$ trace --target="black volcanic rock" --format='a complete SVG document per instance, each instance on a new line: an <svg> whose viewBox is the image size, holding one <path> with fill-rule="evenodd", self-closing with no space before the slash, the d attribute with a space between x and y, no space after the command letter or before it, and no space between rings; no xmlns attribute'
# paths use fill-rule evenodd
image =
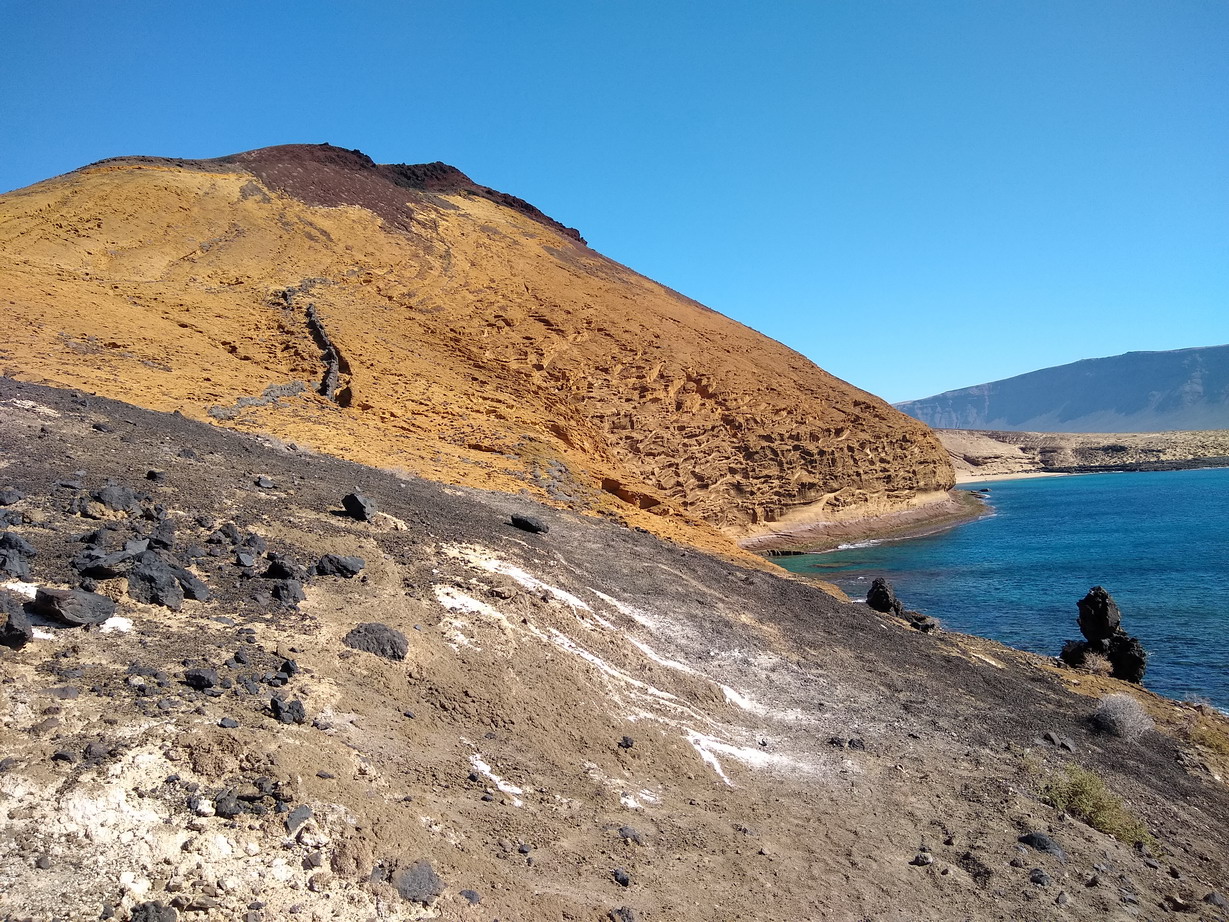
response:
<svg viewBox="0 0 1229 922"><path fill-rule="evenodd" d="M181 608L185 598L184 591L172 567L155 553L147 552L140 556L128 574L128 593L136 601L160 605L176 611Z"/></svg>
<svg viewBox="0 0 1229 922"><path fill-rule="evenodd" d="M1113 677L1135 683L1141 683L1146 670L1147 654L1139 640L1125 633L1121 626L1121 612L1110 594L1103 587L1095 586L1077 603L1079 614L1078 621L1081 631L1087 639L1083 641L1069 641L1065 643L1059 657L1070 666L1080 667L1086 665L1091 655L1103 656L1111 663Z"/></svg>
<svg viewBox="0 0 1229 922"><path fill-rule="evenodd" d="M376 655L391 660L404 660L408 652L408 640L403 633L382 623L364 623L355 627L343 638L343 642L347 647Z"/></svg>
<svg viewBox="0 0 1229 922"><path fill-rule="evenodd" d="M880 577L874 579L867 594L866 603L872 609L879 612L892 614L902 616L903 606L895 596L893 588L890 582L884 578Z"/></svg>
<svg viewBox="0 0 1229 922"><path fill-rule="evenodd" d="M1094 586L1077 604L1079 613L1078 622L1081 631L1087 640L1092 643L1108 639L1120 630L1121 616L1119 608L1107 591L1099 586Z"/></svg>
<svg viewBox="0 0 1229 922"><path fill-rule="evenodd" d="M374 518L378 511L374 502L361 493L355 492L345 496L342 501L343 507L350 516L361 521L369 521Z"/></svg>
<svg viewBox="0 0 1229 922"><path fill-rule="evenodd" d="M317 574L323 576L339 576L348 579L358 575L365 567L365 559L355 556L341 556L333 554L325 554L318 561L315 568Z"/></svg>
<svg viewBox="0 0 1229 922"><path fill-rule="evenodd" d="M79 589L65 590L39 588L33 603L35 610L45 615L56 618L72 626L79 626L101 624L115 613L116 603L105 596Z"/></svg>
<svg viewBox="0 0 1229 922"><path fill-rule="evenodd" d="M33 628L24 610L21 600L10 593L5 591L0 591L0 615L5 615L5 622L0 628L0 644L18 650L33 639Z"/></svg>

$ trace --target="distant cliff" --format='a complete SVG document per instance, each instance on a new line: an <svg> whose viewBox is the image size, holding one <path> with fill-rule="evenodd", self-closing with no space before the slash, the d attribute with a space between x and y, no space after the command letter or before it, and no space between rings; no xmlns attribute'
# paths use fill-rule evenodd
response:
<svg viewBox="0 0 1229 922"><path fill-rule="evenodd" d="M1145 432L1229 429L1229 345L1158 352L1133 352L1107 358L1089 359L895 405L898 409L936 428L1049 432Z"/></svg>

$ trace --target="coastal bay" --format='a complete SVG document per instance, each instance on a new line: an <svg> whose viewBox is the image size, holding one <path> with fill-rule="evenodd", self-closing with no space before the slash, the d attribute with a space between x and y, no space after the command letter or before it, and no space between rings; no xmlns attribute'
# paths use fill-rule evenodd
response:
<svg viewBox="0 0 1229 922"><path fill-rule="evenodd" d="M1150 655L1145 687L1174 698L1207 701L1224 710L1229 706L1229 641L1223 631L1229 608L1229 565L1226 561L1224 521L1229 520L1229 469L1208 469L1143 473L1094 474L985 483L992 514L952 530L905 540L853 543L833 552L774 558L783 568L833 583L855 599L863 599L875 576L889 578L905 606L935 617L951 630L981 635L1042 655L1056 656L1065 640L1078 637L1075 602L1093 585L1104 585L1121 605L1126 630L1140 636Z"/></svg>

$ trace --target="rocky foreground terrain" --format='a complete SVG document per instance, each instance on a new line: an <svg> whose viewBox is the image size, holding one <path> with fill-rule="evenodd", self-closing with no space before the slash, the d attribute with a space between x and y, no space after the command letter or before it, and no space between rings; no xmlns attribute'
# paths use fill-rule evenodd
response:
<svg viewBox="0 0 1229 922"><path fill-rule="evenodd" d="M323 145L285 145L205 161L136 157L106 161L0 197L0 295L8 324L0 349L0 371L23 380L71 387L248 432L264 432L333 455L443 482L532 494L564 507L627 518L662 536L737 555L734 541L802 522L856 520L865 532L879 515L942 502L954 480L945 454L929 429L780 344L608 259L531 204L480 185L446 164L379 165L359 152Z"/></svg>
<svg viewBox="0 0 1229 922"><path fill-rule="evenodd" d="M1045 473L1089 473L1113 471L1140 471L1229 466L1229 430L1156 432L1148 433L1065 433L953 430L937 430L937 435L949 454L958 482L972 482L1006 476Z"/></svg>
<svg viewBox="0 0 1229 922"><path fill-rule="evenodd" d="M0 379L0 566L5 570L0 655L0 919L165 920L748 920L1155 919L1169 913L1224 920L1229 890L1229 737L1215 712L981 641L839 601L801 580L727 562L622 523L540 505L529 497L435 484L81 393ZM1090 721L1103 694L1125 691L1151 715L1116 735ZM1121 803L1072 798L1099 785Z"/></svg>

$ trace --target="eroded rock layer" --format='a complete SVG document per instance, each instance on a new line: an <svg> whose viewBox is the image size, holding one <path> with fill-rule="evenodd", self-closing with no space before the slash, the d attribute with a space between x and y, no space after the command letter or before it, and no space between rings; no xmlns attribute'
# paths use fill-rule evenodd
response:
<svg viewBox="0 0 1229 922"><path fill-rule="evenodd" d="M784 520L834 520L891 512L943 494L954 482L947 455L926 427L819 369L801 355L590 250L578 235L521 200L478 185L446 164L387 166L338 147L293 145L205 161L134 158L112 160L0 197L0 281L10 325L0 349L0 371L26 379L71 386L239 429L264 431L341 457L402 469L440 481L530 492L576 508L613 514L705 547L771 530Z"/></svg>

